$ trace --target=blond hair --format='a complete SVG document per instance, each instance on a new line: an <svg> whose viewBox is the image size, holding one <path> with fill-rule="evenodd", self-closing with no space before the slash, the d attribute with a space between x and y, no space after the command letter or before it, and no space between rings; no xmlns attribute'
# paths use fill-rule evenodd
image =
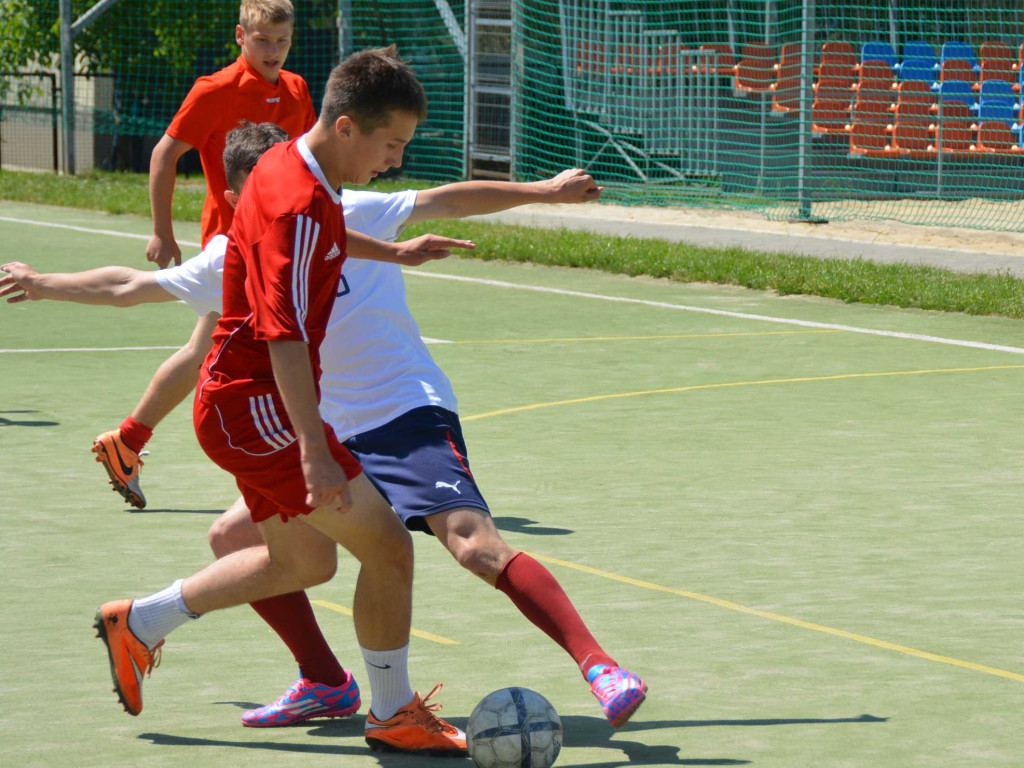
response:
<svg viewBox="0 0 1024 768"><path fill-rule="evenodd" d="M284 23L292 23L294 19L294 8L291 0L242 0L239 13L239 25L248 30L256 24L261 23L277 24Z"/></svg>

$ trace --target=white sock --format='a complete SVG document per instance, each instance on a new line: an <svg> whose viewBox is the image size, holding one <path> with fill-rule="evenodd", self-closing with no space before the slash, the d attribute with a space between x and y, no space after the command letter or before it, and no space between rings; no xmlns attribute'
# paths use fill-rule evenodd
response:
<svg viewBox="0 0 1024 768"><path fill-rule="evenodd" d="M151 650L173 630L191 620L196 619L200 616L188 610L182 596L182 584L183 580L179 579L166 589L144 598L133 601L128 618L128 625L132 632Z"/></svg>
<svg viewBox="0 0 1024 768"><path fill-rule="evenodd" d="M403 706L407 704L413 699L414 693L409 682L408 669L408 658L409 644L400 648L386 651L375 651L360 647L367 671L371 693L371 711L378 720L388 720Z"/></svg>

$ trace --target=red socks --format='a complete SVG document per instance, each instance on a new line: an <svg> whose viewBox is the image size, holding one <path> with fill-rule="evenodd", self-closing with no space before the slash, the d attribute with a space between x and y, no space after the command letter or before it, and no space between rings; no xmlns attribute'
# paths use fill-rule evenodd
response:
<svg viewBox="0 0 1024 768"><path fill-rule="evenodd" d="M571 655L584 677L589 668L597 664L617 666L615 661L606 654L591 634L559 583L543 565L525 553L519 553L508 562L497 579L496 588L507 594L522 614Z"/></svg>
<svg viewBox="0 0 1024 768"><path fill-rule="evenodd" d="M250 603L252 607L278 635L291 651L300 668L301 675L313 682L336 687L345 681L345 672L327 643L317 623L309 600L305 592L294 592Z"/></svg>
<svg viewBox="0 0 1024 768"><path fill-rule="evenodd" d="M137 454L141 452L153 433L152 429L129 416L124 421L120 427L120 435L122 440L126 446Z"/></svg>

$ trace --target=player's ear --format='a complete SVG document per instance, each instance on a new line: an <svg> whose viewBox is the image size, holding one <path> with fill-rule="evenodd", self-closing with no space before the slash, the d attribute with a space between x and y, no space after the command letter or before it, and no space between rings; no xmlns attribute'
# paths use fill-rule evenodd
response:
<svg viewBox="0 0 1024 768"><path fill-rule="evenodd" d="M244 43L244 36L245 30L240 24L236 26L235 30L236 36L236 42L238 46L242 47Z"/></svg>
<svg viewBox="0 0 1024 768"><path fill-rule="evenodd" d="M240 197L231 189L226 189L224 193L225 198L232 208L236 208Z"/></svg>
<svg viewBox="0 0 1024 768"><path fill-rule="evenodd" d="M344 138L348 138L353 136L355 124L351 117L344 115L340 115L335 122L335 130L338 135Z"/></svg>

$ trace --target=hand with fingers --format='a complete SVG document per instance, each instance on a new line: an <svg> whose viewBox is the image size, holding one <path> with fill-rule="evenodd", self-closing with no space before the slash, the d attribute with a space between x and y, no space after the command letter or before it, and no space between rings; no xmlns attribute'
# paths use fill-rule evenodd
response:
<svg viewBox="0 0 1024 768"><path fill-rule="evenodd" d="M37 281L40 275L28 265L21 262L11 262L0 266L0 271L8 273L0 277L0 298L6 297L7 303L18 303L26 301L34 301L42 299L37 287Z"/></svg>
<svg viewBox="0 0 1024 768"><path fill-rule="evenodd" d="M427 262L447 258L453 249L460 249L471 250L477 247L472 241L444 237L432 234L426 234L409 240L396 243L398 247L398 255L397 262L405 266L415 267Z"/></svg>
<svg viewBox="0 0 1024 768"><path fill-rule="evenodd" d="M307 491L306 504L313 509L323 506L334 511L345 513L351 509L352 500L346 476L342 468L329 453L312 453L302 452L301 465Z"/></svg>
<svg viewBox="0 0 1024 768"><path fill-rule="evenodd" d="M592 176L581 168L565 170L548 180L541 182L546 188L546 197L545 202L554 203L582 203L597 200L601 195L604 188L597 185Z"/></svg>
<svg viewBox="0 0 1024 768"><path fill-rule="evenodd" d="M162 237L154 234L148 242L146 250L146 257L148 261L156 263L160 269L166 268L173 259L175 266L181 265L181 252L180 248L173 237Z"/></svg>

